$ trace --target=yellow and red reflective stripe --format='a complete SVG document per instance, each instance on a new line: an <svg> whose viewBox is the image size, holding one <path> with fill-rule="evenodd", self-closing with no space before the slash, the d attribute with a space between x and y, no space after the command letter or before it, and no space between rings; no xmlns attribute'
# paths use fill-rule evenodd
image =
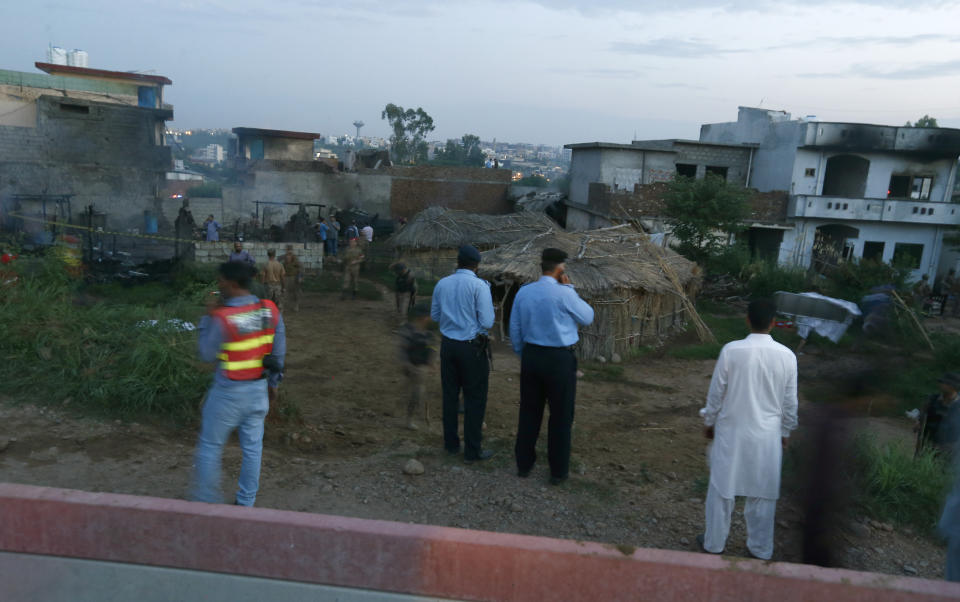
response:
<svg viewBox="0 0 960 602"><path fill-rule="evenodd" d="M273 333L261 336L235 341L226 342L221 345L221 349L224 351L248 351L264 345L272 345L274 338Z"/></svg>

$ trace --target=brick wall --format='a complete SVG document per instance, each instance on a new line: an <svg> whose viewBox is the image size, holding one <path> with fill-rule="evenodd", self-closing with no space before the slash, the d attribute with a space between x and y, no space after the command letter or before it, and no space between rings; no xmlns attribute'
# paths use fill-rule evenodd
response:
<svg viewBox="0 0 960 602"><path fill-rule="evenodd" d="M430 206L439 206L479 213L498 214L512 212L512 204L509 199L509 190L512 179L512 171L504 170L458 167L417 166L413 167L392 167L387 170L391 177L390 210L393 217L410 217Z"/></svg>
<svg viewBox="0 0 960 602"><path fill-rule="evenodd" d="M36 99L37 119L35 127L0 127L0 195L27 194L72 194L74 214L90 204L107 213L108 227L114 229L143 228L143 211L155 211L158 188L171 164L170 148L156 145L156 128L170 112L84 100L41 96ZM76 110L63 110L62 104L83 108Z"/></svg>
<svg viewBox="0 0 960 602"><path fill-rule="evenodd" d="M665 196L669 189L669 183L660 182L652 184L635 186L633 192L613 191L610 186L598 183L591 183L589 189L588 205L591 210L605 215L625 217L636 219L643 217L656 217L663 216L665 209ZM782 223L786 221L787 207L790 196L784 191L759 192L749 188L748 193L749 221L769 223Z"/></svg>
<svg viewBox="0 0 960 602"><path fill-rule="evenodd" d="M245 242L244 247L256 260L258 267L262 267L267 261L267 249L275 249L277 253L277 258L281 259L288 244L292 246L295 255L299 258L304 269L319 271L323 269L323 246L316 243L279 243ZM196 242L195 247L195 261L202 263L222 263L226 261L233 250L233 242Z"/></svg>

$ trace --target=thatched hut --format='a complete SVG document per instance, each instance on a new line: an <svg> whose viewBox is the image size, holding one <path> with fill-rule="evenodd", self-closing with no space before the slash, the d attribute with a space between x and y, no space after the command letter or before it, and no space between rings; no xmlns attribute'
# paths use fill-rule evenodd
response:
<svg viewBox="0 0 960 602"><path fill-rule="evenodd" d="M560 230L559 226L543 213L530 212L496 215L474 214L438 207L431 207L414 216L407 224L388 239L397 259L405 263L421 276L436 278L448 275L455 269L457 252L460 246L470 244L483 251L495 248L501 245L547 232Z"/></svg>
<svg viewBox="0 0 960 602"><path fill-rule="evenodd" d="M540 278L540 256L544 248L558 248L568 252L567 273L579 293L596 311L592 326L581 329L578 356L587 360L602 356L609 358L615 352L623 356L632 348L656 343L686 324L691 301L700 286L700 268L670 249L653 244L647 235L636 232L626 225L602 230L572 233L553 231L501 246L483 254L479 275L493 283L494 298L501 335L507 334L513 300L519 287Z"/></svg>

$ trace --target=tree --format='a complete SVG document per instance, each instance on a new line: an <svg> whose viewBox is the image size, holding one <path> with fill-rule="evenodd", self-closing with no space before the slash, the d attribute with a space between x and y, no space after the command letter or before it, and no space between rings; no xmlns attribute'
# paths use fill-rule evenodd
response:
<svg viewBox="0 0 960 602"><path fill-rule="evenodd" d="M441 165L453 165L474 166L479 167L484 165L485 157L482 151L480 138L472 134L465 134L460 140L452 139L448 139L445 148L435 150L434 163Z"/></svg>
<svg viewBox="0 0 960 602"><path fill-rule="evenodd" d="M930 128L935 128L939 127L936 118L930 117L929 115L925 115L919 119L912 125L910 121L906 122L905 127Z"/></svg>
<svg viewBox="0 0 960 602"><path fill-rule="evenodd" d="M426 161L428 148L425 138L426 134L435 129L432 118L421 108L405 110L401 107L391 103L386 105L381 118L387 120L393 131L391 138L391 151L396 162L402 164L420 163Z"/></svg>
<svg viewBox="0 0 960 602"><path fill-rule="evenodd" d="M719 255L727 248L729 235L739 233L745 229L743 222L747 215L747 194L744 188L729 183L723 178L709 173L705 179L679 177L672 181L665 196L665 215L674 220L673 234L680 243L680 251L691 259L700 262Z"/></svg>

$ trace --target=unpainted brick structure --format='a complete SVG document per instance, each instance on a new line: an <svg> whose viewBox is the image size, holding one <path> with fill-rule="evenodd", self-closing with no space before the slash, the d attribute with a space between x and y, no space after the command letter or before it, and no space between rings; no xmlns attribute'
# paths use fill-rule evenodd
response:
<svg viewBox="0 0 960 602"><path fill-rule="evenodd" d="M304 269L322 271L324 262L323 247L321 243L287 243L265 242L244 242L243 246L255 260L258 267L262 267L267 261L267 250L274 249L277 253L277 258L281 259L288 245L292 246ZM196 242L195 247L195 260L199 263L222 263L227 261L233 249L233 242Z"/></svg>
<svg viewBox="0 0 960 602"><path fill-rule="evenodd" d="M21 194L73 194L73 210L76 215L87 205L92 204L107 214L107 227L115 229L144 227L144 211L155 211L158 190L171 163L171 149L161 145L164 120L172 118L172 110L147 108L73 98L67 99L44 95L36 99L37 119L34 127L0 126L0 197ZM27 205L22 208L27 213L37 211L36 207Z"/></svg>

